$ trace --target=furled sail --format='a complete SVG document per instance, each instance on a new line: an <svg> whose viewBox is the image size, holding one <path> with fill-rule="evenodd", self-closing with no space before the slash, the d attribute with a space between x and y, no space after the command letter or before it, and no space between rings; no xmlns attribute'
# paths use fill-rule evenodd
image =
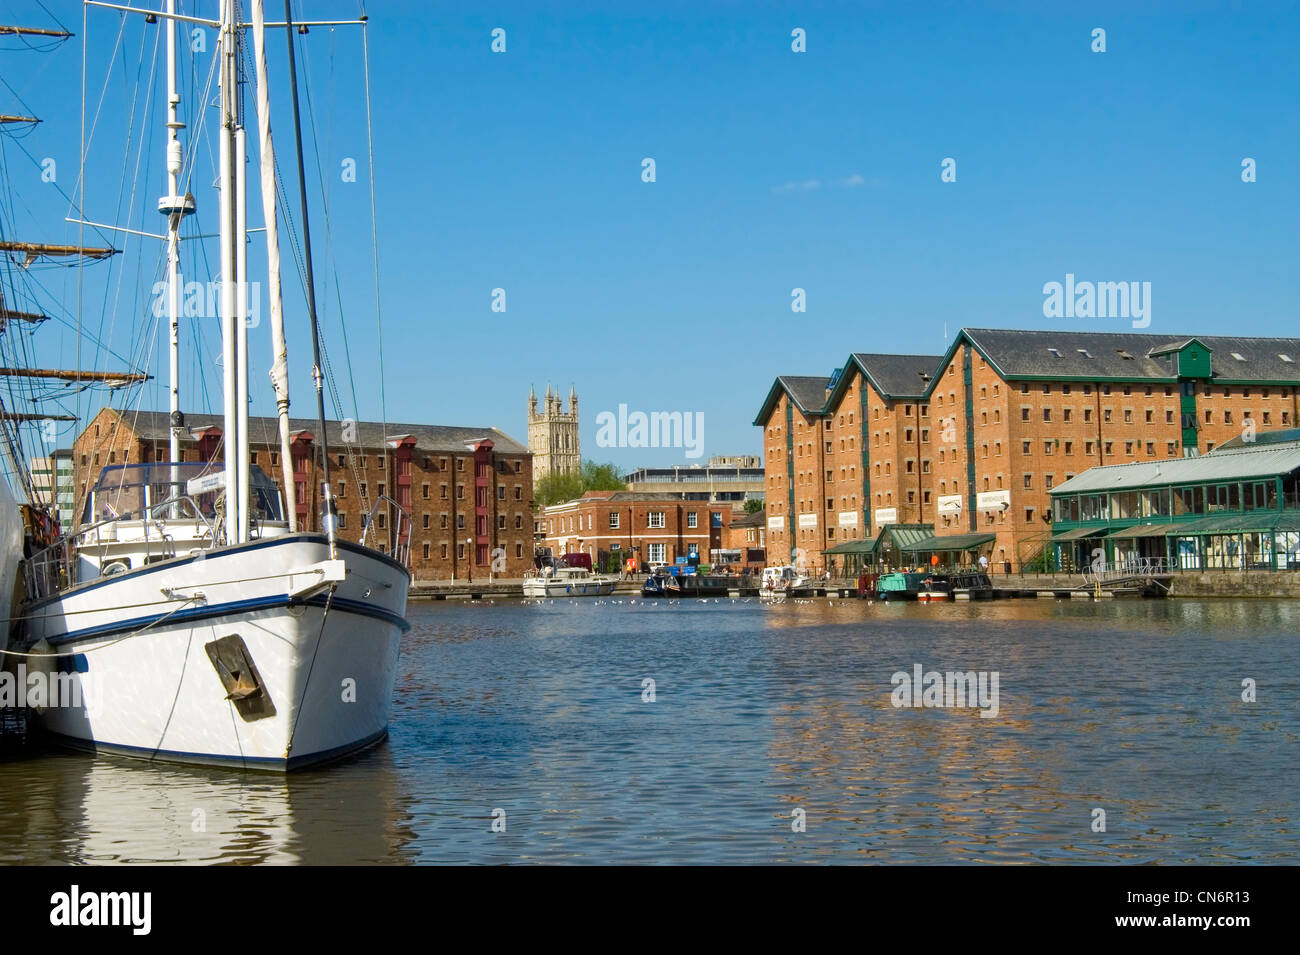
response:
<svg viewBox="0 0 1300 955"><path fill-rule="evenodd" d="M269 373L276 398L286 510L290 531L297 530L296 493L290 447L287 351L284 329L275 187L275 157L270 126L269 86L265 45L264 0L252 0L252 25L254 44L261 189L268 260L269 313L273 348L273 363Z"/></svg>

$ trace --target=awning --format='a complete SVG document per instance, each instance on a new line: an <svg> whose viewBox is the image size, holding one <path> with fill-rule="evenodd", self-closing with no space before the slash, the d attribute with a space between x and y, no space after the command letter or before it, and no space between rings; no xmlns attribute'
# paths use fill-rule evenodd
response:
<svg viewBox="0 0 1300 955"><path fill-rule="evenodd" d="M1080 540L1092 536L1104 534L1107 528L1077 528L1065 531L1050 538L1052 543Z"/></svg>
<svg viewBox="0 0 1300 955"><path fill-rule="evenodd" d="M1284 526L1288 529L1291 522L1290 516L1276 512L1261 511L1212 516L1184 522L1167 525L1166 536L1201 536L1267 532Z"/></svg>
<svg viewBox="0 0 1300 955"><path fill-rule="evenodd" d="M1273 530L1276 532L1300 532L1300 512L1293 510L1280 514L1275 524Z"/></svg>
<svg viewBox="0 0 1300 955"><path fill-rule="evenodd" d="M1148 525L1136 525L1116 531L1108 535L1107 539L1115 540L1165 536L1178 527L1178 525L1170 524L1152 524Z"/></svg>
<svg viewBox="0 0 1300 955"><path fill-rule="evenodd" d="M918 541L932 538L934 534L934 524L892 524L883 526L876 538L877 550L888 550L887 544L900 551L906 550L910 545Z"/></svg>
<svg viewBox="0 0 1300 955"><path fill-rule="evenodd" d="M860 539L842 543L820 552L827 555L868 555L875 551L876 541L873 539Z"/></svg>
<svg viewBox="0 0 1300 955"><path fill-rule="evenodd" d="M938 553L953 552L961 552L973 550L996 539L996 534L979 534L954 535L946 536L932 536L901 546L900 550L907 553L915 553L934 552Z"/></svg>

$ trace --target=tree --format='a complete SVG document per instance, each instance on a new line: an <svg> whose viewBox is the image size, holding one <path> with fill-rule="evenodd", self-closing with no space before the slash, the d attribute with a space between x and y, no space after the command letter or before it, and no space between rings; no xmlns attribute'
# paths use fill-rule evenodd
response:
<svg viewBox="0 0 1300 955"><path fill-rule="evenodd" d="M622 481L619 471L615 465L611 463L598 464L589 459L582 461L581 472L583 491L594 490L626 490L626 484Z"/></svg>
<svg viewBox="0 0 1300 955"><path fill-rule="evenodd" d="M547 474L537 482L534 491L534 499L539 508L581 497L587 490L626 490L626 485L621 479L617 466L611 463L599 464L591 460L584 460L577 472Z"/></svg>
<svg viewBox="0 0 1300 955"><path fill-rule="evenodd" d="M754 514L764 510L764 501L754 498L744 500L743 507L745 514Z"/></svg>
<svg viewBox="0 0 1300 955"><path fill-rule="evenodd" d="M572 472L552 472L541 478L537 483L534 490L534 498L538 507L543 507L582 496L583 491L581 474Z"/></svg>

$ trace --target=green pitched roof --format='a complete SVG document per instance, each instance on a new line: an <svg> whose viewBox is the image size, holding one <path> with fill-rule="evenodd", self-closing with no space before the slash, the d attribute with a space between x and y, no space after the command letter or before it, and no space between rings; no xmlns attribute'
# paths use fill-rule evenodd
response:
<svg viewBox="0 0 1300 955"><path fill-rule="evenodd" d="M843 555L850 554L869 555L875 550L876 542L873 538L866 540L855 540L842 543L822 551L821 554L834 555Z"/></svg>
<svg viewBox="0 0 1300 955"><path fill-rule="evenodd" d="M962 535L931 536L913 541L901 547L900 550L907 553L920 553L933 552L937 553L965 551L970 550L995 540L997 535L989 533L975 533Z"/></svg>

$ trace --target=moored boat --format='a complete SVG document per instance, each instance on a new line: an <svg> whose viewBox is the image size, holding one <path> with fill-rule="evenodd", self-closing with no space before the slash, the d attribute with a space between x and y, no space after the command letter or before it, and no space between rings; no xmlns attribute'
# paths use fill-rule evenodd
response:
<svg viewBox="0 0 1300 955"><path fill-rule="evenodd" d="M806 591L811 583L810 578L793 567L787 566L764 567L761 578L760 597L779 599Z"/></svg>
<svg viewBox="0 0 1300 955"><path fill-rule="evenodd" d="M954 598L977 600L993 599L996 595L991 579L986 572L975 570L961 570L948 575L949 588Z"/></svg>
<svg viewBox="0 0 1300 955"><path fill-rule="evenodd" d="M728 595L732 582L730 578L719 576L692 574L675 575L662 573L649 576L641 588L641 595L645 598L659 598L724 597Z"/></svg>
<svg viewBox="0 0 1300 955"><path fill-rule="evenodd" d="M278 252L275 160L270 135L263 1L251 0L252 23L238 22L235 4L221 4L219 22L176 14L173 0L157 12L124 8L164 24L166 57L166 193L156 205L167 221L165 309L170 321L170 457L164 461L106 466L90 490L80 526L52 541L31 539L23 566L22 651L29 666L57 676L69 695L43 708L44 728L69 745L152 759L288 770L345 755L386 736L410 577L407 565L411 522L404 508L381 492L365 519L360 542L340 540L333 496L319 357L314 368L319 429L320 533L298 528L294 499L310 493L311 482L294 473L290 449L288 377ZM183 150L175 67L178 20L219 29L217 165L223 427L219 461L181 461L179 327L181 222L197 212L194 197L182 187L201 176ZM279 415L284 494L250 461L248 366L247 143L242 102L245 30L253 33L273 364L270 371ZM320 333L313 288L310 230L299 140L300 220L312 346L319 355ZM278 24L290 41L288 80L295 91L293 129L300 135L290 21ZM143 374L114 375L127 384L146 380ZM163 309L145 306L135 312L161 318ZM80 255L103 258L115 249L90 250Z"/></svg>
<svg viewBox="0 0 1300 955"><path fill-rule="evenodd" d="M586 597L607 596L613 592L616 578L595 574L583 567L560 564L550 564L524 578L523 595L528 598Z"/></svg>
<svg viewBox="0 0 1300 955"><path fill-rule="evenodd" d="M266 512L261 535L235 545L211 545L212 526L196 501L171 499L88 527L32 558L25 566L29 591L39 596L62 576L68 583L26 605L28 646L50 651L49 669L75 680L77 705L48 706L42 718L45 730L72 747L161 760L287 770L335 758L377 742L386 735L401 634L409 627L404 618L409 573L401 562L364 546L312 533L290 533L273 508ZM140 490L109 472L115 490Z"/></svg>
<svg viewBox="0 0 1300 955"><path fill-rule="evenodd" d="M899 571L879 574L876 584L876 593L878 598L883 601L913 601L917 599L917 594L923 589L922 581L931 575L927 572L915 572Z"/></svg>
<svg viewBox="0 0 1300 955"><path fill-rule="evenodd" d="M951 599L951 591L949 582L944 578L931 575L920 581L920 587L916 593L917 602L926 603L942 602Z"/></svg>
<svg viewBox="0 0 1300 955"><path fill-rule="evenodd" d="M876 597L886 601L913 600L925 603L943 602L953 600L959 595L966 599L991 599L995 594L988 574L976 571L962 571L946 574L929 571L899 571L879 575L876 584Z"/></svg>

